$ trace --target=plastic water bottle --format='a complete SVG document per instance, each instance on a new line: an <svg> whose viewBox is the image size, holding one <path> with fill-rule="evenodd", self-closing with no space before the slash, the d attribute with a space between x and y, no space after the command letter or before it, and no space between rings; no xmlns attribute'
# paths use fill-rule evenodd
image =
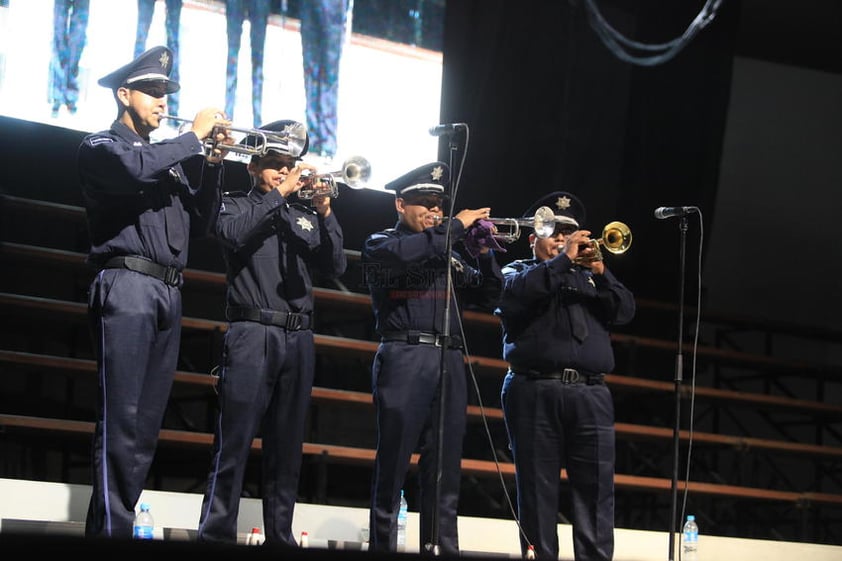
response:
<svg viewBox="0 0 842 561"><path fill-rule="evenodd" d="M259 527L253 527L249 533L246 538L246 545L262 545L264 542L264 537Z"/></svg>
<svg viewBox="0 0 842 561"><path fill-rule="evenodd" d="M140 503L140 509L135 518L133 528L133 538L136 539L149 540L153 539L154 529L154 521L150 511L149 503Z"/></svg>
<svg viewBox="0 0 842 561"><path fill-rule="evenodd" d="M408 511L408 505L404 495L404 491L401 489L400 504L397 519L397 547L398 551L406 551L406 534Z"/></svg>
<svg viewBox="0 0 842 561"><path fill-rule="evenodd" d="M300 535L299 546L301 548L309 548L309 535L307 531L302 531Z"/></svg>
<svg viewBox="0 0 842 561"><path fill-rule="evenodd" d="M681 561L698 561L698 540L699 530L694 515L688 515L687 520L683 526L682 539L682 552Z"/></svg>

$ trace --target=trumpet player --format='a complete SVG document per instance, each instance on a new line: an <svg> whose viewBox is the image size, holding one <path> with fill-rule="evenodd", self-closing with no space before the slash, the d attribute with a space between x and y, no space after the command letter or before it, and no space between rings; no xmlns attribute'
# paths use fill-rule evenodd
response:
<svg viewBox="0 0 842 561"><path fill-rule="evenodd" d="M398 221L395 227L369 235L364 245L362 257L378 332L381 338L372 367L372 386L376 417L377 441L370 509L370 550L380 552L397 550L397 516L401 492L414 450L420 450L419 472L420 494L420 551L425 552L427 544L439 547L444 554L458 555L457 513L463 440L466 426L467 385L457 302L469 294L476 294L490 312L499 294L502 278L491 248L483 247L474 267L454 250L452 263L447 263L447 224L441 220L445 190L449 183L449 169L446 163L434 162L419 167L387 184L386 189L394 192ZM469 226L489 215L490 208L462 210L450 221L452 241L462 241ZM450 297L453 305L449 321L449 338L445 337L445 304ZM452 268L456 294L447 294L447 268ZM436 460L439 432L443 436L439 475ZM433 545L433 524L437 522L440 542ZM411 505L415 500L414 489L406 493ZM440 483L440 496L436 492L437 479Z"/></svg>
<svg viewBox="0 0 842 561"><path fill-rule="evenodd" d="M227 269L226 317L229 323L223 346L223 357L218 384L218 415L215 427L211 462L198 525L198 541L235 543L241 493L252 441L260 430L262 438L262 498L266 544L297 546L291 530L297 494L305 426L315 369L311 266L327 278L342 276L346 267L342 230L331 208L330 196L318 195L313 198L314 209L288 201L303 186L302 171L317 172L314 166L301 162L309 147L309 134L301 144L285 141L283 135L304 126L288 119L263 125L259 130L281 133L271 136L262 155L253 154L247 168L252 182L248 191L225 193L216 229ZM242 143L255 144L257 139L246 137Z"/></svg>
<svg viewBox="0 0 842 561"><path fill-rule="evenodd" d="M88 310L97 362L99 391L92 451L92 492L85 527L86 536L131 538L135 504L141 494L154 455L174 375L180 345L182 270L188 260L188 238L208 233L218 213L222 178L223 145L206 157L200 185L190 182L181 163L204 153L202 141L212 135L225 142L227 121L219 108L211 107L199 111L189 131L171 139L150 144L149 133L157 128L167 107L166 97L181 87L170 77L174 52L162 46L153 48L99 80L99 84L112 90L118 113L110 128L84 137L78 151L78 166L91 243L87 261L99 271L89 288Z"/></svg>
<svg viewBox="0 0 842 561"><path fill-rule="evenodd" d="M532 545L538 559L557 560L559 554L558 525L560 470L566 468L570 485L574 557L576 561L611 561L613 552L615 442L613 400L603 376L615 367L609 332L612 327L630 322L636 310L633 295L608 269L601 260L590 260L595 250L589 242L590 231L583 229L585 208L574 194L558 191L539 199L525 217L544 205L554 210L556 226L552 236L540 239L531 233L529 240L534 257L513 262L503 267L504 285L496 314L501 317L503 330L503 356L510 366L500 390L504 416L516 470L518 515L523 533L519 535L524 556Z"/></svg>

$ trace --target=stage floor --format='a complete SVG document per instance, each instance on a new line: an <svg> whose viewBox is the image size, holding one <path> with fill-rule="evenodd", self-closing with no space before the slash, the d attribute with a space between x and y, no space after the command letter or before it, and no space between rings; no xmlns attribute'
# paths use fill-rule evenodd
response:
<svg viewBox="0 0 842 561"><path fill-rule="evenodd" d="M101 543L83 539L84 518L90 493L88 486L0 478L0 543L10 547L26 544L27 551L48 553L63 548L103 547ZM307 504L297 504L292 528L296 536L305 531L309 534L310 550L327 554L354 556L367 549L365 539L368 522L367 509ZM700 541L700 558L706 561L789 561L800 558L815 561L842 561L842 546L719 537L702 534ZM194 542L202 496L198 494L145 491L140 500L150 503L156 526L156 539L159 551L183 554L193 550L204 558L215 551ZM516 524L512 521L472 517L459 517L460 544L464 557L519 558ZM615 533L615 561L668 561L669 533L616 528ZM252 527L262 526L261 505L258 499L242 499L238 526L241 542ZM561 547L560 560L573 560L570 525L558 525ZM407 532L408 554L417 553L418 533L418 513L410 512ZM125 547L140 546L136 543L121 544ZM230 554L229 547L218 552ZM119 543L108 547L120 547Z"/></svg>

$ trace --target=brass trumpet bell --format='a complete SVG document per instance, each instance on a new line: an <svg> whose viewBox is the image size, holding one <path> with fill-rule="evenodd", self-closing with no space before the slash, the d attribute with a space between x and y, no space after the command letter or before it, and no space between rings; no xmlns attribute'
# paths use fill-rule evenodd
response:
<svg viewBox="0 0 842 561"><path fill-rule="evenodd" d="M371 177L371 167L369 161L361 156L352 156L343 162L342 170L316 175L302 175L302 180L306 181L305 186L298 191L298 198L303 199L311 199L316 196L326 195L335 198L339 196L338 184L342 183L354 189L364 188Z"/></svg>
<svg viewBox="0 0 842 561"><path fill-rule="evenodd" d="M612 221L604 227L601 238L594 240L589 240L588 244L593 248L593 254L585 257L576 258L575 262L580 263L586 263L603 260L603 255L600 247L613 254L621 254L627 251L631 245L632 241L632 234L630 229L625 223L618 221Z"/></svg>

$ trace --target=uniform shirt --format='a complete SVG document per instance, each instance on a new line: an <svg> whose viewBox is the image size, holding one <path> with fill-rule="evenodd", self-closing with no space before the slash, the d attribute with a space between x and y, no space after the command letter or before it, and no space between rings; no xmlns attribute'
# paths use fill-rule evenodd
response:
<svg viewBox="0 0 842 561"><path fill-rule="evenodd" d="M342 231L334 212L324 219L313 210L300 205L290 205L276 189L266 193L254 188L248 193L242 192L225 194L216 229L217 236L221 240L228 273L227 305L306 313L313 311L312 282L308 265L327 277L337 277L345 272L346 266Z"/></svg>
<svg viewBox="0 0 842 561"><path fill-rule="evenodd" d="M544 261L533 259L515 261L503 268L504 286L496 314L501 317L503 328L503 356L514 368L548 372L571 368L597 373L607 373L614 369L614 361L609 332L611 326L630 322L635 312L635 303L632 293L606 268L603 275L595 275L587 268L573 264L567 255L563 253L552 259ZM582 306L588 334L581 343L572 335L571 306Z"/></svg>
<svg viewBox="0 0 842 561"><path fill-rule="evenodd" d="M119 121L115 121L109 130L91 134L84 138L78 153L79 170L91 241L88 262L101 267L111 256L136 255L146 257L159 264L183 269L188 261L188 236L208 234L219 207L222 166L205 165L202 170L202 185L195 189L190 186L180 163L203 152L203 147L195 133L189 132L172 139L149 143Z"/></svg>
<svg viewBox="0 0 842 561"><path fill-rule="evenodd" d="M399 222L394 228L373 234L366 240L362 255L364 272L371 295L377 330L381 334L398 331L418 331L443 334L446 285L446 223L415 233ZM491 251L478 257L478 269L468 264L457 252L452 251L453 287L460 295L470 292L480 293L481 306L491 310L499 294L502 279L499 268ZM460 220L453 220L451 239L456 243L464 238L465 230ZM455 302L451 309L450 334L460 333Z"/></svg>

